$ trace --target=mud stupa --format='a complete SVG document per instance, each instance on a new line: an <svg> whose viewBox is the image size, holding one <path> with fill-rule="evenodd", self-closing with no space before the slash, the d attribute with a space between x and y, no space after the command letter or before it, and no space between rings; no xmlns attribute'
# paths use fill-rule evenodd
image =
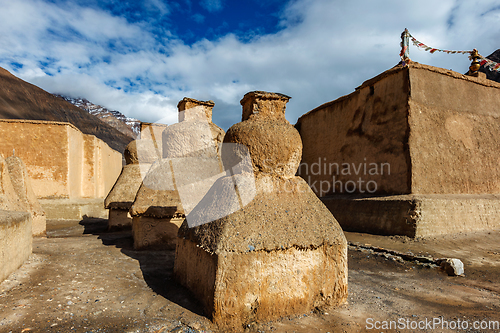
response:
<svg viewBox="0 0 500 333"><path fill-rule="evenodd" d="M192 291L204 306L205 311L220 328L230 331L239 331L252 322L272 320L283 316L307 313L316 307L333 306L344 302L347 296L347 243L339 224L301 177L295 176L302 155L302 143L298 132L285 118L285 107L290 97L280 94L256 91L245 94L241 102L243 109L243 121L232 126L226 134L222 148L222 159L228 176L219 178L203 199L187 217L178 234L174 272L180 283Z"/></svg>
<svg viewBox="0 0 500 333"><path fill-rule="evenodd" d="M25 211L30 213L32 220L32 236L46 236L46 217L45 212L41 206L32 188L31 183L25 164L20 158L13 155L5 159L11 180L11 182L17 196L19 208L21 211Z"/></svg>
<svg viewBox="0 0 500 333"><path fill-rule="evenodd" d="M222 176L222 165L220 158L219 148L225 132L212 122L212 109L215 104L211 101L200 101L185 97L178 105L179 115L179 123L167 127L163 132L162 137L163 159L153 164L143 181L130 211L133 219L133 226L134 248L139 249L151 247L175 248L178 229L183 222L186 214L190 212L203 197L217 179Z"/></svg>
<svg viewBox="0 0 500 333"><path fill-rule="evenodd" d="M19 198L18 197L15 189L12 183L11 176L9 172L9 167L6 161L0 153L0 210L15 211L23 211L23 208Z"/></svg>
<svg viewBox="0 0 500 333"><path fill-rule="evenodd" d="M28 201L32 198L24 197L20 199L17 192L20 189L26 189L29 184L23 181L21 177L27 174L21 170L21 174L17 173L18 170L14 170L14 175L9 174L9 167L14 165L19 166L20 159L10 157L6 159L10 161L7 162L0 153L0 283L22 265L32 252L33 229L32 228L32 217L35 209L27 210L34 206L34 203Z"/></svg>
<svg viewBox="0 0 500 333"><path fill-rule="evenodd" d="M153 141L146 139L141 139L130 142L125 149L124 154L126 164L122 169L121 173L113 187L104 201L105 208L109 210L108 221L109 230L123 228L132 226L132 218L129 212L135 199L137 193L141 185L143 178L149 170L153 162L160 159L160 157Z"/></svg>

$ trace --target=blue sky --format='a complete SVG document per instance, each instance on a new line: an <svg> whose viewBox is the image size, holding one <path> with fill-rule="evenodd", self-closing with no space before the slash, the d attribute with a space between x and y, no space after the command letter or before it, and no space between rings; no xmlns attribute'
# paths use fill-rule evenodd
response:
<svg viewBox="0 0 500 333"><path fill-rule="evenodd" d="M484 57L500 47L500 1L457 1L453 0L408 2L388 0L373 1L301 0L282 1L274 0L186 0L168 1L164 0L124 1L0 0L0 65L17 76L50 92L84 98L144 121L171 123L177 122L176 104L184 97L215 101L213 122L226 129L241 119L240 100L247 91L258 90L280 92L292 97L287 108L287 118L292 124L301 115L317 106L351 92L364 81L394 66L399 62L400 34L406 27L419 40L433 47L456 50L470 50L476 47ZM410 57L415 61L465 73L470 62L465 55L431 54L411 46Z"/></svg>

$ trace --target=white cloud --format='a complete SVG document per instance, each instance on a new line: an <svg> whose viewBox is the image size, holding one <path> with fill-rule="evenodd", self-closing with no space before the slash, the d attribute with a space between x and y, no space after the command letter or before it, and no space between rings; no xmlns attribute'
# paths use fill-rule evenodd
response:
<svg viewBox="0 0 500 333"><path fill-rule="evenodd" d="M155 11L159 11L161 17L170 13L170 10L168 6L161 0L148 0L144 2L146 7L150 10Z"/></svg>
<svg viewBox="0 0 500 333"><path fill-rule="evenodd" d="M0 0L0 29L10 33L0 35L0 44L9 45L0 51L0 66L14 70L10 63L16 61L25 66L15 74L50 91L80 96L145 121L154 121L165 117L173 122L177 120L176 105L184 96L215 101L214 120L225 129L241 119L240 99L250 90L264 90L280 92L292 97L287 109L287 117L293 124L299 116L319 105L351 92L364 81L399 63L400 34L406 27L418 39L432 47L469 50L476 47L484 56L499 48L500 18L497 1L468 2L451 0L406 2L388 0L370 1L294 0L283 11L280 24L282 30L274 34L258 36L244 42L231 33L217 40L201 40L193 45L187 45L174 36L166 35L160 42L144 24L130 24L124 19L96 9L81 8L70 5L62 7L36 0L19 0L15 2ZM410 57L415 61L466 73L470 62L465 55L431 54L410 46ZM44 75L45 70L53 76Z"/></svg>
<svg viewBox="0 0 500 333"><path fill-rule="evenodd" d="M197 23L199 24L204 23L205 19L206 18L202 15L198 13L197 13L193 15L192 14L192 19Z"/></svg>
<svg viewBox="0 0 500 333"><path fill-rule="evenodd" d="M201 6L210 12L215 12L220 11L223 9L223 5L222 0L201 0L200 2L200 6Z"/></svg>

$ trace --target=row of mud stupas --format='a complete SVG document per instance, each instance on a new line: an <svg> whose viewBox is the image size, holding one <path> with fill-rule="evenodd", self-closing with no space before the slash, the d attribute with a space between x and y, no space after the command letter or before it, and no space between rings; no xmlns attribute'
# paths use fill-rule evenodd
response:
<svg viewBox="0 0 500 333"><path fill-rule="evenodd" d="M206 313L219 327L233 331L239 330L251 322L269 320L288 315L306 313L317 307L337 305L345 301L347 294L347 243L339 224L304 180L296 175L302 154L302 143L299 133L285 118L285 107L290 97L280 94L257 91L246 94L241 101L243 111L242 122L233 125L226 133L212 122L212 110L214 103L185 98L178 104L179 123L166 127L162 134L162 145L146 139L135 140L129 144L125 152L126 163L119 178L104 203L109 210L109 228L122 228L132 225L135 249L156 247L176 249L174 273L181 284L188 288L202 303Z"/></svg>
<svg viewBox="0 0 500 333"><path fill-rule="evenodd" d="M290 98L284 95L257 91L246 94L242 100L242 122L233 125L226 134L210 121L214 103L185 99L179 103L179 123L165 128L161 140L137 140L131 143L125 153L127 165L104 203L109 210L110 229L131 224L136 249L152 246L176 248L174 273L179 281L190 290L204 306L206 314L217 324L228 331L237 331L251 322L271 320L282 316L306 313L317 307L334 306L344 302L347 296L347 244L342 230L414 237L423 237L484 230L497 230L500 226L500 165L496 152L500 151L500 84L480 76L475 77L413 62L405 67L397 66L365 82L352 93L322 105L300 117L295 127L285 120L285 106ZM366 185L351 191L353 184Z"/></svg>

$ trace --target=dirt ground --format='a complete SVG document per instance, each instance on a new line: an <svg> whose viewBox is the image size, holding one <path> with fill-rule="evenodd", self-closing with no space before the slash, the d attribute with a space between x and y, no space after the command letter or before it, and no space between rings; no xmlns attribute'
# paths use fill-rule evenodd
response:
<svg viewBox="0 0 500 333"><path fill-rule="evenodd" d="M107 220L88 219L83 221L48 222L48 238L35 238L33 246L33 253L24 265L0 284L0 332L179 332L219 332L203 314L199 305L193 297L172 279L175 251L134 251L130 231L107 232ZM500 321L500 230L495 231L413 240L402 237L392 237L353 233L345 233L349 243L349 295L347 304L335 309L319 309L301 316L280 319L273 322L253 324L246 328L247 333L262 332L444 332L500 332L500 328L493 326ZM449 257L462 259L465 266L465 277L451 277L435 266L403 260L372 251L369 247L377 247L439 258Z"/></svg>

